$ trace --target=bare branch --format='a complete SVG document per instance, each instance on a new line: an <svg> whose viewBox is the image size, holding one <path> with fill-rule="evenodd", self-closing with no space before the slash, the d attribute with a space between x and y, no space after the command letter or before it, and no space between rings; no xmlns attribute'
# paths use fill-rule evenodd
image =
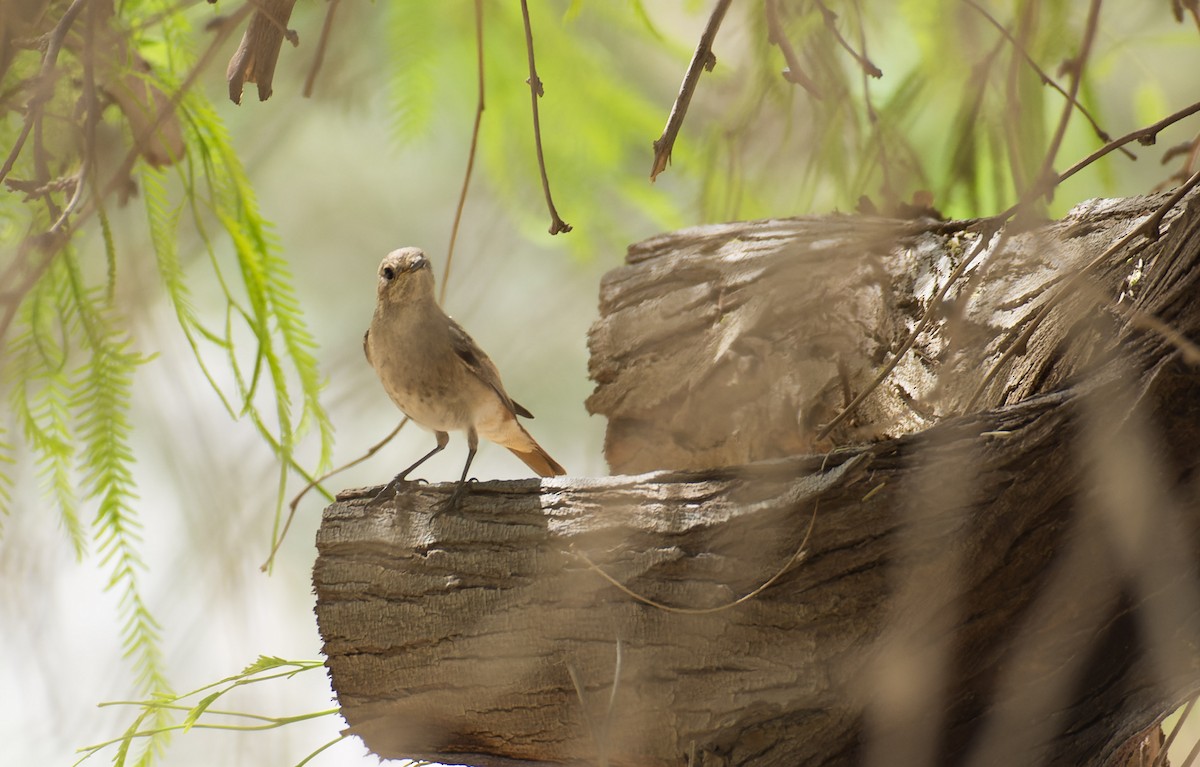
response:
<svg viewBox="0 0 1200 767"><path fill-rule="evenodd" d="M476 41L477 57L477 80L478 90L477 103L467 165L453 223L448 247L445 267L443 272L438 302L444 302L459 228L472 175L483 113L485 109L485 81L483 35L483 13L482 0L475 0Z"/></svg>
<svg viewBox="0 0 1200 767"><path fill-rule="evenodd" d="M34 124L41 121L42 106L52 95L52 77L66 36L85 4L87 0L74 0L49 35L40 71L27 107L25 122L15 144L0 171L0 181L7 177L22 150Z"/></svg>
<svg viewBox="0 0 1200 767"><path fill-rule="evenodd" d="M1076 163L1056 177L1052 185L1056 186L1115 150L1134 141L1146 146L1154 145L1157 136L1163 129L1200 111L1200 102L1196 102L1150 125L1131 132L1107 144ZM1011 217L1024 203L1017 203L998 215L999 219Z"/></svg>
<svg viewBox="0 0 1200 767"><path fill-rule="evenodd" d="M1052 171L1053 164L1065 135L1066 129L1074 110L1074 106L1085 68L1096 33L1101 4L1101 0L1091 0L1081 49L1077 57L1070 63L1071 75L1069 95L1050 145L1037 177L1032 182L1031 188L1027 192L1027 196L1031 199L1045 195L1048 199L1058 182ZM1055 180L1046 186L1052 176Z"/></svg>
<svg viewBox="0 0 1200 767"><path fill-rule="evenodd" d="M392 440L404 427L410 421L406 415L401 421L396 428L380 441L368 449L365 454L339 467L332 469L321 476L310 480L300 492L289 502L289 513L283 527L273 545L267 559L260 567L260 571L268 572L272 569L275 557L286 536L301 500L314 487L320 487L321 483L338 474L369 459Z"/></svg>
<svg viewBox="0 0 1200 767"><path fill-rule="evenodd" d="M533 124L536 150L544 195L552 220L549 230L550 235L572 231L572 227L559 216L552 199L545 164L541 137L538 104L538 100L545 92L536 71L532 31L527 0L521 0L521 4L530 74L529 81L531 92Z"/></svg>
<svg viewBox="0 0 1200 767"><path fill-rule="evenodd" d="M732 0L718 0L690 62L662 135L654 143L654 159L650 177L653 182L659 174L665 170L670 160L673 147L683 123L688 108L702 71L712 71L716 63L716 58L712 51L713 42Z"/></svg>
<svg viewBox="0 0 1200 767"><path fill-rule="evenodd" d="M265 101L272 93L273 75L285 36L296 47L299 43L298 35L287 27L296 0L252 0L255 9L237 50L229 62L226 73L228 82L230 99L236 104L240 104L245 82L256 83L260 101Z"/></svg>
<svg viewBox="0 0 1200 767"><path fill-rule="evenodd" d="M816 5L821 12L826 26L834 36L836 40L856 61L867 75L876 78L881 78L884 73L866 57L865 53L859 53L848 43L837 28L836 22L838 18L837 14L828 9L821 0L816 0Z"/></svg>
<svg viewBox="0 0 1200 767"><path fill-rule="evenodd" d="M303 92L304 97L308 98L312 96L316 78L323 64L324 59L332 29L335 12L341 0L328 0L329 4L319 40L316 53L311 67L307 76Z"/></svg>
<svg viewBox="0 0 1200 767"><path fill-rule="evenodd" d="M1088 121L1099 138L1106 143L1113 139L1110 134L1103 130L1087 108L1076 99L1072 99L1069 93L1065 90L1039 66L1021 43L1014 38L1010 31L974 0L963 0L970 6L981 14L1008 41L1037 74L1044 84L1050 86L1075 106ZM1131 159L1137 159L1136 155L1127 149L1121 147L1121 151Z"/></svg>
<svg viewBox="0 0 1200 767"><path fill-rule="evenodd" d="M765 16L768 29L768 42L777 46L783 55L788 66L783 70L782 75L786 80L803 88L811 94L814 98L821 99L822 95L816 83L803 71L797 55L788 38L779 17L778 8L778 0L765 0L764 5Z"/></svg>

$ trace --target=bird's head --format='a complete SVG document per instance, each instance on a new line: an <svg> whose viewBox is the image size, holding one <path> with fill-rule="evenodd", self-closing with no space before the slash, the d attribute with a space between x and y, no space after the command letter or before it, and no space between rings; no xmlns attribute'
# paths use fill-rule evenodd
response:
<svg viewBox="0 0 1200 767"><path fill-rule="evenodd" d="M378 270L378 297L381 302L396 303L405 303L434 297L434 279L430 262L421 249L414 247L406 247L390 252L382 261Z"/></svg>

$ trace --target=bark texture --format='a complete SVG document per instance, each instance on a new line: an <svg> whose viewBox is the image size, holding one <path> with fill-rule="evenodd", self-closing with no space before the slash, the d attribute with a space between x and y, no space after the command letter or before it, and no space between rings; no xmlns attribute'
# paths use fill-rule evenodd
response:
<svg viewBox="0 0 1200 767"><path fill-rule="evenodd" d="M590 332L590 375L598 383L587 408L608 418L606 453L613 474L730 465L912 433L953 415L995 407L1063 386L1097 344L1093 333L1080 333L1079 321L1100 319L1098 310L1128 292L1139 254L1125 251L1096 268L1082 288L1061 302L1055 290L1162 203L1161 196L1084 202L1062 220L1024 231L1004 230L991 239L965 229L971 222L904 221L864 216L829 216L703 226L653 238L630 247L626 265L607 274L601 286L600 317ZM928 312L923 331L889 378L827 440L813 440L820 426L863 390ZM970 402L985 374L1020 330L1055 301L1053 315L1030 340L1028 353Z"/></svg>
<svg viewBox="0 0 1200 767"><path fill-rule="evenodd" d="M408 485L385 507L368 509L369 491L347 491L324 513L314 574L318 619L332 680L349 727L377 754L483 766L538 762L646 765L1056 764L1111 765L1129 761L1129 743L1200 685L1199 500L1200 376L1187 359L1200 332L1200 216L1190 201L1160 238L1097 265L1068 293L1059 288L1159 202L1154 199L1095 204L1039 231L1002 237L968 290L951 295L913 360L872 411L896 417L875 430L863 415L853 429L886 438L822 455L764 459L804 447L789 409L858 379L847 355L877 366L922 313L921 298L969 249L938 251L954 225L827 219L733 225L670 235L630 249L630 265L606 279L593 345L598 404L610 418L609 458L614 468L654 461L706 468L607 478L480 483L458 510L441 512L450 487ZM1010 337L1041 310L1045 318L1023 351L981 395L988 409L954 417ZM854 254L855 239L875 282L851 279L825 293L803 278L825 273L814 247ZM810 345L812 383L786 377L803 327L824 305L828 346ZM728 448L694 417L732 407L726 429L747 421ZM924 280L909 273L925 262L933 272Z"/></svg>

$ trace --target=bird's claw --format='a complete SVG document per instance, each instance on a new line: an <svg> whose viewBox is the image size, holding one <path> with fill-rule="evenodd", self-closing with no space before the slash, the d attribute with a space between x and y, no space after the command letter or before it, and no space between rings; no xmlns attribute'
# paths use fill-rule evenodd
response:
<svg viewBox="0 0 1200 767"><path fill-rule="evenodd" d="M460 507L463 497L467 494L469 486L478 482L477 478L468 478L468 479L458 482L455 487L446 503L434 512L435 517L447 511L457 510Z"/></svg>
<svg viewBox="0 0 1200 767"><path fill-rule="evenodd" d="M376 507L384 503L393 498L397 495L400 485L407 482L411 482L419 484L428 484L427 480L420 478L413 480L408 480L405 472L396 476L376 494L374 498L368 502L367 507L372 508Z"/></svg>

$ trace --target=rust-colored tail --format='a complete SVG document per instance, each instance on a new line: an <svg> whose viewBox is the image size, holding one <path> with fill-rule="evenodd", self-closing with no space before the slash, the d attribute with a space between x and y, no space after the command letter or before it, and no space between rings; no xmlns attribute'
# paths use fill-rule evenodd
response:
<svg viewBox="0 0 1200 767"><path fill-rule="evenodd" d="M480 432L481 436L507 448L539 476L546 477L565 475L567 471L559 464L543 449L514 417L511 417L498 428L494 428L486 432Z"/></svg>
<svg viewBox="0 0 1200 767"><path fill-rule="evenodd" d="M541 477L549 477L565 475L567 471L551 457L521 426L517 424L528 442L519 448L511 445L505 445L508 449Z"/></svg>

